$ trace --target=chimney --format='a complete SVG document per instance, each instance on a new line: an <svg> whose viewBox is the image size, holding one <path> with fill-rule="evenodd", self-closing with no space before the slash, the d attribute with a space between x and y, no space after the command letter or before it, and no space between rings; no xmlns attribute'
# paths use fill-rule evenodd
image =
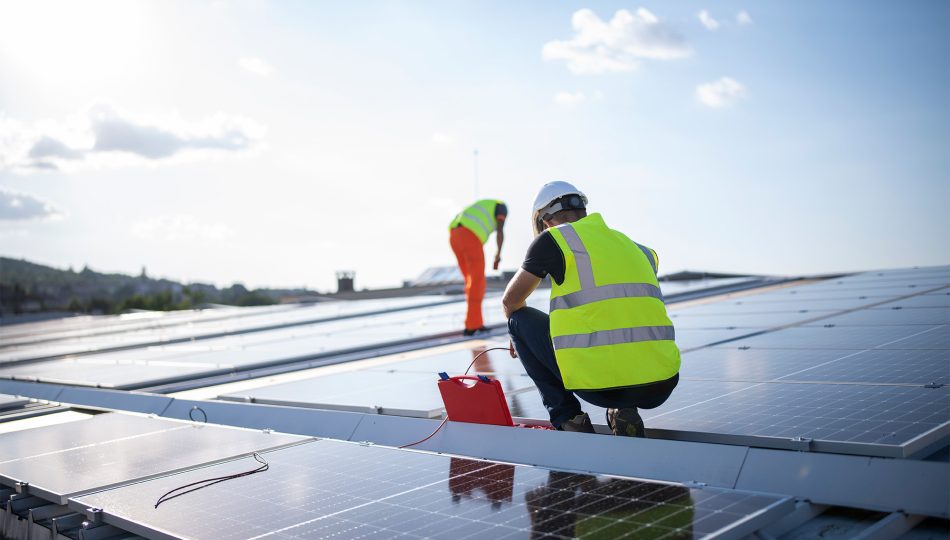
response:
<svg viewBox="0 0 950 540"><path fill-rule="evenodd" d="M337 271L336 274L338 285L338 293L347 292L354 292L354 285L355 271Z"/></svg>

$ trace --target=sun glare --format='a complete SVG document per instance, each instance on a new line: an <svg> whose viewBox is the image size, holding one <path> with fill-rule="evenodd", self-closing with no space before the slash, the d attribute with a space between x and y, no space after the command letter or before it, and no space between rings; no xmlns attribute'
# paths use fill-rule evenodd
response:
<svg viewBox="0 0 950 540"><path fill-rule="evenodd" d="M42 0L38 1L6 2L0 5L0 54L15 62L44 84L76 84L103 83L118 76L136 60L146 42L148 25L147 6L142 2L119 1L105 1L83 2Z"/></svg>

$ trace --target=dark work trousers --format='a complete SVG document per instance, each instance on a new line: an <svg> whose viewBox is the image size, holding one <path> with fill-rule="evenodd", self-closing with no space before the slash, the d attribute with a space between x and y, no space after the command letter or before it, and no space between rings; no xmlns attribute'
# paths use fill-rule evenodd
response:
<svg viewBox="0 0 950 540"><path fill-rule="evenodd" d="M520 359L528 375L532 378L542 397L542 401L549 412L551 423L556 427L582 412L578 397L594 405L605 408L635 408L652 409L664 403L678 383L678 374L667 380L639 386L598 391L584 390L572 391L565 389L555 357L550 331L549 315L532 307L524 307L513 313L508 322L510 336Z"/></svg>

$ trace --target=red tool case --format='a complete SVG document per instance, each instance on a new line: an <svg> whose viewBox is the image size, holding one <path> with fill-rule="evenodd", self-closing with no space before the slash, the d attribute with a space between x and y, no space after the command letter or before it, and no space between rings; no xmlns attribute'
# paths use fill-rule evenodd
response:
<svg viewBox="0 0 950 540"><path fill-rule="evenodd" d="M440 378L438 386L444 402L448 418L453 421L508 426L514 425L501 385L498 381L481 375L477 376L460 376L450 377L445 373L440 373Z"/></svg>

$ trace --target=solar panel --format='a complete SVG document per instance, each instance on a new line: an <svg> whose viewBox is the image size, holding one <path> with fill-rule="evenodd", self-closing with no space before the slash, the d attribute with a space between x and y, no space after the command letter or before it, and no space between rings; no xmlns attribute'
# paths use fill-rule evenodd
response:
<svg viewBox="0 0 950 540"><path fill-rule="evenodd" d="M676 328L675 342L680 349L693 349L739 338L748 335L757 331L756 329L738 328L734 329L708 329L686 328Z"/></svg>
<svg viewBox="0 0 950 540"><path fill-rule="evenodd" d="M764 349L760 348L744 349L728 344L721 347L706 348L683 354L680 375L685 378L762 382L776 379L841 358L855 352L847 350L808 349Z"/></svg>
<svg viewBox="0 0 950 540"><path fill-rule="evenodd" d="M291 328L287 328L201 340L194 343L176 344L140 350L86 354L81 357L82 363L123 366L133 359L146 360L150 368L136 367L95 368L75 370L61 360L31 363L24 366L0 366L0 377L15 377L23 379L91 385L104 384L120 388L131 388L164 383L183 377L196 377L233 370L235 366L247 367L376 347L455 332L462 327L463 312L457 302L452 304L421 307L410 310L335 321ZM73 352L76 346L67 344L50 346L42 345L38 347L0 351L0 364L29 358ZM501 309L486 310L486 325L503 322ZM167 366L190 364L201 364L199 368L164 369L161 362L168 362Z"/></svg>
<svg viewBox="0 0 950 540"><path fill-rule="evenodd" d="M914 343L911 338L918 335L932 334L935 338L947 332L938 330L946 327L925 325L889 326L844 326L822 327L810 326L794 327L747 338L730 343L730 346L760 348L828 349L861 349L887 346L891 344L896 348L905 348Z"/></svg>
<svg viewBox="0 0 950 540"><path fill-rule="evenodd" d="M202 324L175 326L171 328L157 328L73 338L57 341L0 349L0 364L26 360L105 350L125 346L158 344L174 339L200 338L225 332L235 333L225 337L202 339L202 343L211 346L257 343L282 340L309 335L326 336L364 327L368 324L384 325L396 321L419 321L430 317L447 326L458 323L444 314L455 313L462 317L457 302L447 305L445 298L429 298L401 299L403 304L416 309L392 312L401 308L381 309L376 300L365 302L345 302L314 306L251 317L241 317L236 322L229 319ZM270 326L280 327L265 331L249 331ZM360 314L361 317L340 319ZM300 325L286 327L280 325Z"/></svg>
<svg viewBox="0 0 950 540"><path fill-rule="evenodd" d="M47 448L54 448L44 453L34 453L14 459L5 459L0 465L0 480L9 485L19 482L29 482L31 493L64 505L69 496L177 470L230 458L256 451L304 441L304 437L230 428L204 424L194 424L140 417L127 424L131 428L126 435L109 438L105 433L91 432L86 445L77 445L75 441L61 438L60 430L46 430L43 435L59 439L53 443L47 443ZM27 431L0 435L0 445L5 445L8 437L16 442L22 440L18 435ZM88 420L75 423L91 428Z"/></svg>
<svg viewBox="0 0 950 540"><path fill-rule="evenodd" d="M791 501L781 497L714 488L695 489L675 484L552 471L526 466L503 464L323 440L262 454L271 466L266 472L231 480L152 507L159 495L178 486L206 478L248 470L248 460L230 462L81 497L71 504L74 509L103 508L105 521L137 534L154 536L156 531L175 537L278 539L332 537L554 538L643 536L676 538L712 535L741 536L791 510Z"/></svg>
<svg viewBox="0 0 950 540"><path fill-rule="evenodd" d="M727 315L719 314L695 314L686 309L681 311L671 311L670 317L676 329L681 332L685 329L692 328L720 329L727 328L765 328L785 325L812 319L823 314L830 314L834 312L809 312L801 313L797 311L791 311L767 313L732 313Z"/></svg>
<svg viewBox="0 0 950 540"><path fill-rule="evenodd" d="M789 288L763 293L754 296L755 300L775 300L812 299L823 296L829 298L876 297L897 297L921 292L941 286L943 284L919 285L912 283L898 283L894 284L882 283L875 283L853 284L849 283L835 284L829 284L825 283L815 284ZM753 297L749 297L751 302Z"/></svg>
<svg viewBox="0 0 950 540"><path fill-rule="evenodd" d="M225 395L221 398L238 401L252 400L257 403L309 407L406 416L429 417L441 416L444 410L441 395L437 386L438 376L434 373L355 371L322 376L249 390L240 394ZM525 375L511 374L500 374L492 377L498 378L507 394L533 387L533 382Z"/></svg>
<svg viewBox="0 0 950 540"><path fill-rule="evenodd" d="M227 332L237 333L251 331L263 327L311 323L342 317L433 305L456 300L452 298L428 296L391 299L374 299L357 302L330 302L300 306L272 306L267 309L255 308L230 308L218 310L171 312L141 320L123 320L124 315L100 318L79 328L16 337L4 341L7 346L68 339L74 344L87 344L98 348L118 344L142 344L157 343L184 337L198 337Z"/></svg>
<svg viewBox="0 0 950 540"><path fill-rule="evenodd" d="M825 315L831 315L840 310L833 305L816 308L811 308L807 306L800 306L790 302L752 303L745 303L732 299L727 299L698 305L678 306L674 304L668 306L670 315L724 316L759 314L787 314L802 313L815 314L812 316Z"/></svg>
<svg viewBox="0 0 950 540"><path fill-rule="evenodd" d="M0 410L15 408L20 407L23 405L27 404L31 401L28 399L2 394L0 394Z"/></svg>
<svg viewBox="0 0 950 540"><path fill-rule="evenodd" d="M821 295L810 297L800 297L792 296L779 298L773 297L767 297L763 295L745 297L736 301L736 305L747 306L747 311L768 311L831 310L838 311L872 306L898 297L898 295L881 295L877 296L865 295L844 296L836 297Z"/></svg>
<svg viewBox="0 0 950 540"><path fill-rule="evenodd" d="M881 308L897 306L907 308L914 308L937 307L945 308L950 307L950 292L935 292L898 300L881 305Z"/></svg>
<svg viewBox="0 0 950 540"><path fill-rule="evenodd" d="M905 384L921 386L933 383L940 384L950 384L950 358L946 350L876 350L861 351L856 354L850 352L839 359L783 376L786 380L804 381L845 382L883 384ZM778 350L758 351L772 354ZM800 354L804 351L780 351Z"/></svg>
<svg viewBox="0 0 950 540"><path fill-rule="evenodd" d="M749 436L816 439L841 442L901 446L928 432L948 423L950 416L950 393L946 387L936 389L920 387L860 385L854 384L761 383L697 404L681 407L664 406L642 413L647 429L653 428Z"/></svg>
<svg viewBox="0 0 950 540"><path fill-rule="evenodd" d="M950 357L950 325L945 325L934 327L919 325L918 328L925 328L927 329L907 336L906 337L880 346L883 349L936 349L943 350L949 359Z"/></svg>
<svg viewBox="0 0 950 540"><path fill-rule="evenodd" d="M36 380L49 383L83 385L94 385L99 387L120 389L137 387L147 382L153 384L232 371L231 369L208 364L188 365L169 365L137 363L112 363L104 364L87 358L77 358L10 366L0 370L0 377L23 380Z"/></svg>
<svg viewBox="0 0 950 540"><path fill-rule="evenodd" d="M93 416L82 420L61 425L43 427L8 433L0 434L0 464L15 460L62 450L66 448L80 447L123 437L132 437L165 429L171 425L168 421L151 419L131 415L108 413Z"/></svg>
<svg viewBox="0 0 950 540"><path fill-rule="evenodd" d="M641 416L645 419L657 411L678 409L698 405L713 399L751 387L755 384L751 382L731 381L708 381L686 380L681 379L668 400L659 408L650 410L640 409ZM536 391L528 391L512 396L506 396L513 417L549 420L549 415L542 402L540 394ZM582 409L589 414L594 423L605 423L604 417L605 409L580 400Z"/></svg>
<svg viewBox="0 0 950 540"><path fill-rule="evenodd" d="M483 351L483 346L473 348L446 352L392 362L377 366L366 368L366 371L409 372L435 374L441 372L446 372L450 375L461 375L473 361L473 357ZM506 351L491 351L484 354L475 362L470 373L489 373L513 375L524 374L524 369L519 359L513 359ZM488 347L507 347L508 343L493 343Z"/></svg>
<svg viewBox="0 0 950 540"><path fill-rule="evenodd" d="M844 326L909 325L931 325L950 324L950 307L912 308L895 308L883 307L859 310L828 318L808 325L819 325L832 324Z"/></svg>

